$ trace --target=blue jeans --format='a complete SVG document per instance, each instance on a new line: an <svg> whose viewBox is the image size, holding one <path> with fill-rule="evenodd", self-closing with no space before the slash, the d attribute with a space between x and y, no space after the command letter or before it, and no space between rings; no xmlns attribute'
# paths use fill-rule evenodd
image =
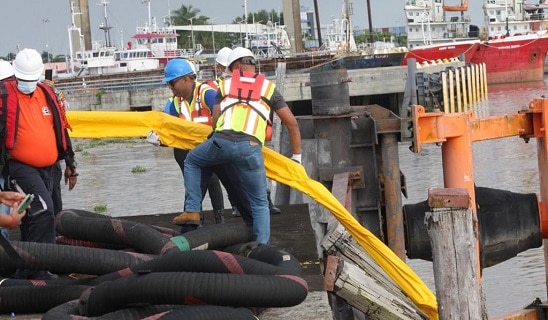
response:
<svg viewBox="0 0 548 320"><path fill-rule="evenodd" d="M268 245L270 236L270 216L267 195L267 182L261 145L256 142L246 141L234 141L212 137L190 151L184 163L185 207L186 212L201 212L202 197L200 185L201 181L201 168L227 164L232 164L243 180L242 189L247 194L250 204L253 221L253 232L257 241Z"/></svg>

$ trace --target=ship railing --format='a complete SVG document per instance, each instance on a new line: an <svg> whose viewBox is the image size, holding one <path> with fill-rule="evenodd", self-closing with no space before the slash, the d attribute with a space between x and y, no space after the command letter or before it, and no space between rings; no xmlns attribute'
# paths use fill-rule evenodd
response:
<svg viewBox="0 0 548 320"><path fill-rule="evenodd" d="M132 76L116 77L108 78L104 79L100 78L96 79L77 78L71 79L65 79L61 81L56 81L56 88L66 94L104 91L105 92L110 92L122 90L126 90L147 89L165 87L165 83L163 83L163 75L160 74L143 77L142 75L133 77Z"/></svg>

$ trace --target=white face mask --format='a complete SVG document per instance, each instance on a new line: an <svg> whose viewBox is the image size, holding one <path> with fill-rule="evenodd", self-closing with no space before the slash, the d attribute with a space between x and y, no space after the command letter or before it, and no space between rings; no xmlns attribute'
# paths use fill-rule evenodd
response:
<svg viewBox="0 0 548 320"><path fill-rule="evenodd" d="M30 94L34 92L37 86L37 81L31 82L21 81L17 81L17 87L19 90L20 91L25 94Z"/></svg>

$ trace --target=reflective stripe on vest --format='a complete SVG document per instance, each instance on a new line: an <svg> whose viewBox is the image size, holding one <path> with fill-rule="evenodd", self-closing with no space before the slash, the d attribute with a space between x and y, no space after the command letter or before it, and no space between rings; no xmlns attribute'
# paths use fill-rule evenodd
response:
<svg viewBox="0 0 548 320"><path fill-rule="evenodd" d="M262 85L260 97L258 100L250 101L242 101L242 99L235 98L228 95L233 78L223 80L220 88L223 99L220 104L221 114L216 125L216 131L227 130L232 130L238 132L242 132L254 136L263 144L265 140L265 132L270 115L270 106L266 103L272 98L275 88L275 84L270 81L265 79Z"/></svg>
<svg viewBox="0 0 548 320"><path fill-rule="evenodd" d="M170 98L174 105L176 111L179 115L179 117L184 119L190 121L201 123L211 124L211 112L207 106L203 101L205 101L205 95L208 90L215 90L207 84L196 82L193 93L192 99L190 103L181 97L174 97Z"/></svg>

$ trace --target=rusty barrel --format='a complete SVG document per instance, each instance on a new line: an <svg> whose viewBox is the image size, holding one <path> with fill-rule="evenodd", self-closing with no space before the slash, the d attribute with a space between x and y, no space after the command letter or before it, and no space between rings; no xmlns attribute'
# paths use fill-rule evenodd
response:
<svg viewBox="0 0 548 320"><path fill-rule="evenodd" d="M325 70L317 69L310 71L310 79L312 106L312 114L318 116L343 115L351 112L349 89L348 83L349 81L347 69L341 68L342 69Z"/></svg>

